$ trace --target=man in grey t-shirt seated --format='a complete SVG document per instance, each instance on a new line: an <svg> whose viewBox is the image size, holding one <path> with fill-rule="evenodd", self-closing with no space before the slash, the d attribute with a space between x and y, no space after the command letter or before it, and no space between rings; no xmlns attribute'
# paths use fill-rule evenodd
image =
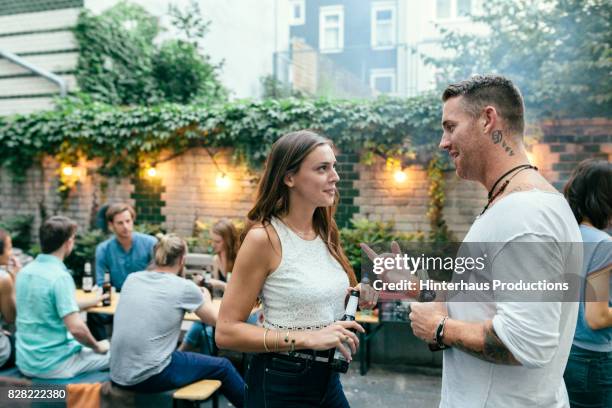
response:
<svg viewBox="0 0 612 408"><path fill-rule="evenodd" d="M176 350L182 322L185 312L194 312L204 323L215 326L218 312L212 305L210 293L197 287L194 283L181 277L187 251L186 243L176 235L165 235L154 247L154 267L149 271L131 273L125 281L114 319L113 340L111 346L111 380L118 386L140 392L160 392L181 387L202 379L217 379L222 381L221 391L234 406L241 407L244 403L244 382L236 370L227 359Z"/></svg>

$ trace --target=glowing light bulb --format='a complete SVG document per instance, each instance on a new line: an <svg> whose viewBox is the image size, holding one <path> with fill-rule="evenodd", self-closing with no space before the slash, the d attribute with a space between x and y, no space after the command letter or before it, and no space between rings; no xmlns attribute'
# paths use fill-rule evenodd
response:
<svg viewBox="0 0 612 408"><path fill-rule="evenodd" d="M227 189L230 185L230 181L226 174L222 173L223 174L218 174L216 178L216 184L218 188L223 189Z"/></svg>
<svg viewBox="0 0 612 408"><path fill-rule="evenodd" d="M157 175L157 171L155 167L152 167L147 170L147 175L152 178L156 176Z"/></svg>
<svg viewBox="0 0 612 408"><path fill-rule="evenodd" d="M73 167L68 165L69 166L64 166L62 170L63 175L68 176L72 176L74 172L74 171Z"/></svg>
<svg viewBox="0 0 612 408"><path fill-rule="evenodd" d="M400 170L396 170L394 174L394 178L397 183L402 183L406 181L407 177L405 171Z"/></svg>

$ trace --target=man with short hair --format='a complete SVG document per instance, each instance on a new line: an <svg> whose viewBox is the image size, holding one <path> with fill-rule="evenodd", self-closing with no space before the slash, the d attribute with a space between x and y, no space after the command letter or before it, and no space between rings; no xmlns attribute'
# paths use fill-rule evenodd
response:
<svg viewBox="0 0 612 408"><path fill-rule="evenodd" d="M151 261L154 247L157 242L157 238L134 231L134 224L136 213L131 205L123 203L117 203L109 206L106 212L106 220L110 230L114 233L112 237L99 244L96 249L96 282L99 287L104 283L104 273L109 271L112 286L120 291L125 280L130 273L145 270Z"/></svg>
<svg viewBox="0 0 612 408"><path fill-rule="evenodd" d="M110 205L106 211L106 219L109 229L114 233L112 237L99 244L96 249L95 261L96 283L100 288L104 282L104 273L109 272L111 285L120 291L125 280L130 273L146 270L152 259L154 246L157 242L156 238L146 234L133 231L136 214L131 205L124 203L116 203ZM88 314L87 319L88 325L95 338L99 340L108 337L105 324L112 323L112 316L99 314Z"/></svg>
<svg viewBox="0 0 612 408"><path fill-rule="evenodd" d="M459 177L481 183L489 192L488 203L471 227L463 242L482 252L471 255L488 257L490 278L530 282L546 277L550 280L559 280L580 270L582 260L581 251L574 251L578 247L564 244L582 242L578 226L564 197L529 163L523 142L524 122L524 108L522 96L510 80L500 76L475 76L468 80L448 86L442 96L444 102L442 122L443 132L440 147L448 152L455 165ZM430 343L436 338L440 346L445 347L443 373L441 407L522 407L526 406L569 407L563 376L575 328L578 306L577 302L561 302L543 295L535 302L513 297L504 291L496 292L491 302L468 302L454 301L413 304L410 318L415 335Z"/></svg>
<svg viewBox="0 0 612 408"><path fill-rule="evenodd" d="M457 255L468 255L474 260L480 258L485 268L473 268L468 274L458 268L453 273L453 285L492 283L497 281L511 284L566 281L581 270L582 262L582 242L578 226L566 201L529 163L523 142L524 112L522 95L509 79L499 76L475 76L468 80L449 85L443 93L442 138L439 146L450 154L459 177L481 183L488 191L488 202L469 230ZM574 333L578 308L577 298L565 293L563 298L553 291L536 291L486 290L484 284L480 290L467 289L438 291L435 302L411 304L410 320L414 334L428 343L444 349L441 401L440 407L569 407L563 376ZM392 269L386 272L385 279L398 282L401 270ZM361 246L372 260L379 256L365 244ZM399 245L392 243L392 257L400 253ZM419 296L419 289L407 292L408 296Z"/></svg>
<svg viewBox="0 0 612 408"><path fill-rule="evenodd" d="M80 310L75 299L75 284L63 261L72 252L77 227L76 223L67 217L55 216L43 221L39 233L42 253L36 259L21 270L16 279L17 334L16 339L16 365L25 376L44 378L69 378L88 372L108 369L110 360L109 345L108 341L96 341L79 315Z"/></svg>

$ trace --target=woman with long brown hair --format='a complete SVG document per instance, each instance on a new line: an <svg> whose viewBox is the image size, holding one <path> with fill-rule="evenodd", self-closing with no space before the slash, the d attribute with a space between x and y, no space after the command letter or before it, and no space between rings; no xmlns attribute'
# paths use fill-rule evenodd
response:
<svg viewBox="0 0 612 408"><path fill-rule="evenodd" d="M214 290L225 291L226 285L229 280L237 254L240 239L237 228L231 220L223 218L215 222L212 226L210 232L210 238L214 254L213 261L213 277L210 282ZM204 354L213 354L213 331L211 326L206 326L200 322L194 322L184 337L182 343L179 348L180 351L198 351ZM258 315L253 313L247 321L252 324L256 324Z"/></svg>
<svg viewBox="0 0 612 408"><path fill-rule="evenodd" d="M339 198L336 186L339 179L335 169L336 161L331 141L311 131L303 130L287 134L274 143L258 188L256 203L249 213L242 244L235 262L232 278L226 289L217 324L216 341L221 348L257 353L252 357L247 374L247 406L287 407L308 406L348 407L337 372L331 371L328 354L336 348L350 361L358 345L358 338L351 330L364 331L355 321L338 321L343 315L347 289L357 284L354 273L340 244L338 228L333 217ZM264 307L264 328L244 323L258 296Z"/></svg>
<svg viewBox="0 0 612 408"><path fill-rule="evenodd" d="M236 227L230 219L222 218L214 223L211 229L211 233L210 237L214 253L213 262L213 279L212 283L213 287L217 288L224 291L225 287L233 268L239 246L239 235Z"/></svg>

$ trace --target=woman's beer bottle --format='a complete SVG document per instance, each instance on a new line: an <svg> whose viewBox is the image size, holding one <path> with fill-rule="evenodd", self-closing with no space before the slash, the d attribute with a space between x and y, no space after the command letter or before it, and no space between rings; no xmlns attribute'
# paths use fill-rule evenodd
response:
<svg viewBox="0 0 612 408"><path fill-rule="evenodd" d="M357 290L351 290L350 295L342 321L354 321L358 305L360 292ZM333 370L338 372L345 373L348 371L349 363L341 352L336 348L333 354L333 358L331 364ZM347 342L343 342L343 346L350 352L350 347Z"/></svg>

